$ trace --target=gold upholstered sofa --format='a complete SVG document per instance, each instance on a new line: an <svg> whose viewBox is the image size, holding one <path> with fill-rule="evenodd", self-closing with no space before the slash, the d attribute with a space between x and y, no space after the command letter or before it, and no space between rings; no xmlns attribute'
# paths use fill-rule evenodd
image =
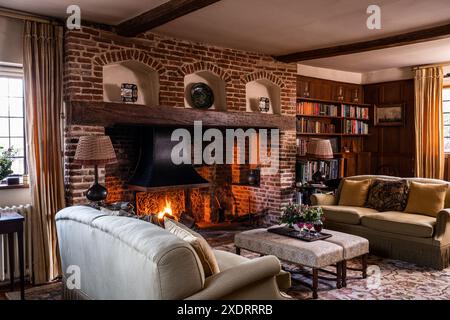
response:
<svg viewBox="0 0 450 320"><path fill-rule="evenodd" d="M371 253L386 257L407 261L437 269L448 268L450 258L450 190L448 182L440 180L416 178L402 178L387 176L366 175L343 178L335 195L325 194L314 194L311 198L312 205L320 206L324 209L325 228L362 236L369 240ZM375 181L399 181L406 182L409 189L406 193L405 208L401 211L379 211L367 205L370 190ZM385 194L387 198L390 194Z"/></svg>

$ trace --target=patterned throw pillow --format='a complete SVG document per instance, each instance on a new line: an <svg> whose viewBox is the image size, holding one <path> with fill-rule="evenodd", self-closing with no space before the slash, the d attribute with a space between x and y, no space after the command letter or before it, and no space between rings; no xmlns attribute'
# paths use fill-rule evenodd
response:
<svg viewBox="0 0 450 320"><path fill-rule="evenodd" d="M406 208L408 197L409 186L406 180L389 181L385 180L375 180L372 184L369 190L368 199L367 197L366 207L374 209L381 212L386 211L402 211Z"/></svg>

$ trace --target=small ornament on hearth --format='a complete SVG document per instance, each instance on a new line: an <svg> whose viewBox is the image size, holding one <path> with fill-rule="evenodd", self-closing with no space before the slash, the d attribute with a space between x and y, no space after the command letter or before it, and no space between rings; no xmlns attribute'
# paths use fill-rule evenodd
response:
<svg viewBox="0 0 450 320"><path fill-rule="evenodd" d="M260 97L259 102L259 108L260 112L267 113L269 111L270 107L270 102L269 98L265 97Z"/></svg>
<svg viewBox="0 0 450 320"><path fill-rule="evenodd" d="M121 97L123 102L136 102L138 98L138 89L136 84L124 83L121 86Z"/></svg>

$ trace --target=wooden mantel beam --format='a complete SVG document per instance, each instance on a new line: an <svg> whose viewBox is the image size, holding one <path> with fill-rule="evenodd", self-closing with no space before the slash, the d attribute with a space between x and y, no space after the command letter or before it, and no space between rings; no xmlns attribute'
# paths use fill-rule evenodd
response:
<svg viewBox="0 0 450 320"><path fill-rule="evenodd" d="M139 125L158 126L191 127L194 125L194 121L202 121L203 127L230 128L277 128L281 130L295 130L295 117L247 112L232 112L171 107L167 106L149 106L134 104L103 102L77 101L66 102L66 111L67 123L70 125L88 125L110 127L117 125Z"/></svg>
<svg viewBox="0 0 450 320"><path fill-rule="evenodd" d="M118 25L116 29L118 34L124 36L133 37L140 33L150 30L180 17L220 1L221 0L169 0L161 5L150 10L140 15L123 22Z"/></svg>
<svg viewBox="0 0 450 320"><path fill-rule="evenodd" d="M288 63L324 58L330 57L357 53L388 48L435 40L450 37L450 24L443 25L396 35L378 39L336 46L298 52L290 54L278 56L275 57L277 60Z"/></svg>

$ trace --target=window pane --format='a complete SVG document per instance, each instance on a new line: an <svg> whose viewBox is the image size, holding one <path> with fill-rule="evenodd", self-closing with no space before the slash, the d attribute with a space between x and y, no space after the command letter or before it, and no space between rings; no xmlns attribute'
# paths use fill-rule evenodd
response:
<svg viewBox="0 0 450 320"><path fill-rule="evenodd" d="M22 138L11 138L11 146L16 152L15 156L23 157L24 155L24 139Z"/></svg>
<svg viewBox="0 0 450 320"><path fill-rule="evenodd" d="M443 92L443 100L450 100L450 89L444 89Z"/></svg>
<svg viewBox="0 0 450 320"><path fill-rule="evenodd" d="M10 78L9 81L9 96L12 97L23 97L23 94L22 79L18 79Z"/></svg>
<svg viewBox="0 0 450 320"><path fill-rule="evenodd" d="M0 97L4 97L8 96L8 78L0 78Z"/></svg>
<svg viewBox="0 0 450 320"><path fill-rule="evenodd" d="M9 112L10 112L9 116L14 117L23 117L23 98L10 98L9 101ZM449 103L449 107L450 109L450 105Z"/></svg>
<svg viewBox="0 0 450 320"><path fill-rule="evenodd" d="M4 97L0 97L0 116L6 116L6 118L9 114L8 113L8 98Z"/></svg>
<svg viewBox="0 0 450 320"><path fill-rule="evenodd" d="M450 152L450 138L445 138L444 141L444 151L446 152Z"/></svg>
<svg viewBox="0 0 450 320"><path fill-rule="evenodd" d="M444 136L446 137L450 137L450 126L444 126Z"/></svg>
<svg viewBox="0 0 450 320"><path fill-rule="evenodd" d="M24 123L23 118L10 118L10 135L14 137L23 137L24 135Z"/></svg>
<svg viewBox="0 0 450 320"><path fill-rule="evenodd" d="M15 158L13 159L12 168L13 174L18 174L23 175L24 173L24 159L22 158Z"/></svg>
<svg viewBox="0 0 450 320"><path fill-rule="evenodd" d="M444 125L450 125L450 113L446 113L442 116L444 116Z"/></svg>
<svg viewBox="0 0 450 320"><path fill-rule="evenodd" d="M443 106L443 111L446 112L450 112L450 101L444 101Z"/></svg>
<svg viewBox="0 0 450 320"><path fill-rule="evenodd" d="M0 152L2 152L6 151L9 147L9 138L0 138L0 147L3 147Z"/></svg>
<svg viewBox="0 0 450 320"><path fill-rule="evenodd" d="M7 118L0 118L0 137L8 137L9 135L9 119Z"/></svg>

